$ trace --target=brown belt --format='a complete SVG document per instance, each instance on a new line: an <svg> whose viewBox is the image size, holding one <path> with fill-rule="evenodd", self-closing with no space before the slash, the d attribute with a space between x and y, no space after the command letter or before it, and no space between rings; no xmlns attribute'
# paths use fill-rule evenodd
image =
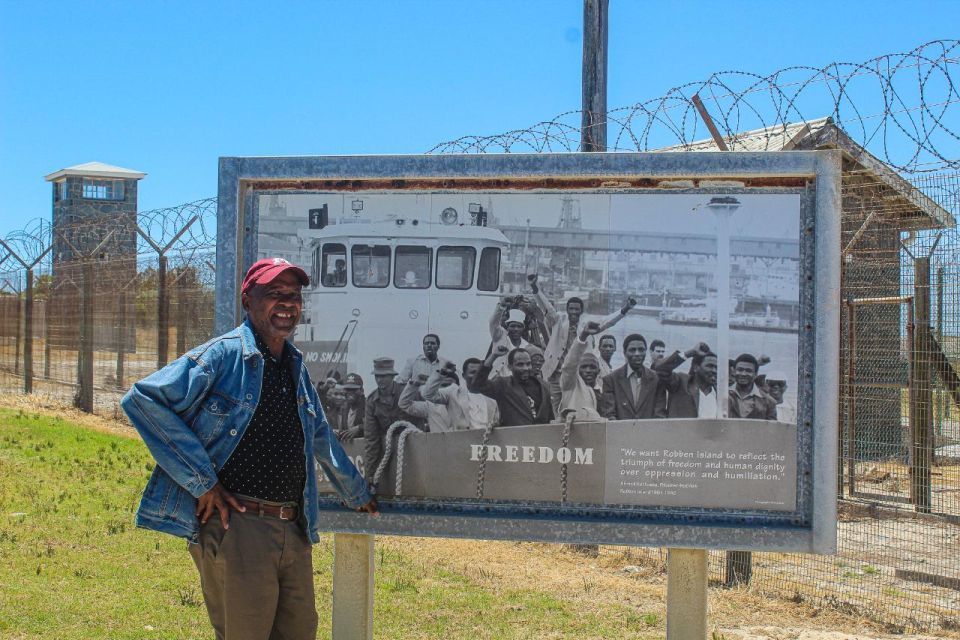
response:
<svg viewBox="0 0 960 640"><path fill-rule="evenodd" d="M236 497L237 501L247 509L246 513L257 514L262 517L270 517L282 520L289 521L295 520L299 514L299 507L295 505L279 505L246 498Z"/></svg>

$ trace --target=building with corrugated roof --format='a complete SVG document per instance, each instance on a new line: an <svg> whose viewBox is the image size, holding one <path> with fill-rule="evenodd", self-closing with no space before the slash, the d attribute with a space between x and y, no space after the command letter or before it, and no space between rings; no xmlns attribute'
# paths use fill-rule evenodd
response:
<svg viewBox="0 0 960 640"><path fill-rule="evenodd" d="M873 298L899 299L905 273L912 274L914 266L908 253L901 251L901 241L919 232L956 227L956 221L951 213L856 142L828 116L820 119L778 125L735 134L722 139L730 151L766 152L835 149L842 151L842 209L841 232L842 271L841 294L845 303L841 316L841 371L844 380L853 382L841 394L844 400L843 427L848 436L854 428L859 447L854 456L861 459L908 455L910 435L903 413L903 391L908 385L908 363L906 352L903 303L860 305L852 301ZM656 150L660 152L721 151L715 139L708 139ZM850 322L852 308L859 331L852 334ZM856 407L849 406L856 397Z"/></svg>

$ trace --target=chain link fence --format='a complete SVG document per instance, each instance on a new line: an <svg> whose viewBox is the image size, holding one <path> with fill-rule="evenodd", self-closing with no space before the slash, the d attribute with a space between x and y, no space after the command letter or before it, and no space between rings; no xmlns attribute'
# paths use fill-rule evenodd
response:
<svg viewBox="0 0 960 640"><path fill-rule="evenodd" d="M131 382L146 375L212 335L216 206L216 199L207 199L174 207L139 213L136 217L120 214L63 223L55 229L45 221L32 224L1 241L5 254L0 260L0 388L7 392L31 392L87 410L118 415L118 401Z"/></svg>
<svg viewBox="0 0 960 640"><path fill-rule="evenodd" d="M860 63L836 63L820 69L795 67L764 76L728 71L673 89L663 97L609 112L611 150L717 150L717 139L698 140L705 130L693 99L697 95L731 150L771 151L829 146L844 149L842 263L840 464L838 468L839 551L836 556L760 553L748 557L711 553L712 580L779 597L833 607L885 623L891 630L960 629L960 300L960 234L949 223L960 214L960 141L957 110L960 94L954 84L960 41L937 41L903 54L891 54ZM216 203L215 198L129 216L107 215L52 227L44 220L0 240L0 391L27 392L118 417L117 401L131 383L212 336ZM471 136L437 145L430 152L576 151L580 144L579 110L530 127L492 136ZM633 565L665 566L663 549L605 548L628 570Z"/></svg>
<svg viewBox="0 0 960 640"><path fill-rule="evenodd" d="M711 553L711 574L717 583L836 608L882 622L895 632L911 629L960 629L960 410L960 380L957 376L960 342L960 236L951 224L960 212L960 90L955 82L960 41L944 40L924 44L909 52L883 55L863 62L833 63L821 68L794 66L765 75L729 70L673 88L661 97L610 110L605 123L610 151L777 151L795 149L840 148L844 153L842 241L841 388L838 555L831 557L795 554ZM581 112L577 109L524 128L491 135L466 136L436 145L430 153L489 153L578 151L581 145ZM664 568L665 550L611 549L629 569L638 564ZM707 133L712 123L718 135Z"/></svg>

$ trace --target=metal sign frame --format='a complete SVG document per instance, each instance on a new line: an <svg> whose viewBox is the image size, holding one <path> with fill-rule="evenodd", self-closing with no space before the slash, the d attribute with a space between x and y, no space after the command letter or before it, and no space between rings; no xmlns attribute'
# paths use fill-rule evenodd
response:
<svg viewBox="0 0 960 640"><path fill-rule="evenodd" d="M266 193L300 193L321 190L535 190L592 189L625 193L801 193L799 369L798 428L809 435L799 438L797 510L789 513L725 510L610 507L584 509L539 503L484 503L477 501L408 499L382 500L380 518L345 511L336 499L322 498L323 523L330 532L456 537L768 551L832 553L836 551L836 480L838 417L841 155L839 151L794 151L773 153L631 153L281 157L226 157L220 159L215 323L218 334L229 330L241 320L238 291L245 268L257 258L257 196Z"/></svg>

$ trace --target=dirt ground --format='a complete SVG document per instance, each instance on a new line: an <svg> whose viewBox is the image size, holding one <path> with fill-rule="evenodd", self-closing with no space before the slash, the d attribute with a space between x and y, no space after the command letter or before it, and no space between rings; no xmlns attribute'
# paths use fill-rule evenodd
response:
<svg viewBox="0 0 960 640"><path fill-rule="evenodd" d="M941 617L940 624L924 625L938 629L930 635L905 635L897 633L902 625L876 622L891 616L870 615L872 590L902 594L907 602L916 586L897 578L884 555L884 538L894 534L883 529L883 520L870 519L868 527L862 524L868 517L855 510L841 514L840 555L796 567L801 555L755 554L754 574L764 573L766 580L756 580L747 587L728 589L711 580L709 620L713 640L862 640L888 638L960 638L960 625L954 626L953 616ZM462 574L493 590L544 590L589 610L613 603L654 615L662 622L666 617L666 550L601 546L596 556L561 545L473 540L385 537L377 538L377 544L393 548L427 566L439 566ZM125 421L82 413L42 394L29 396L8 394L0 398L0 407L60 417L99 431L134 438L136 434ZM953 565L960 557L960 529L917 521L912 523L917 547L926 550L916 556L917 566L940 566L947 557ZM848 574L852 574L850 591L861 594L862 605L853 596L830 603L810 595L828 583L833 590L841 590ZM960 591L923 586L936 592L937 611L960 612ZM767 582L777 580L781 575L786 586L773 596ZM879 581L869 589L864 589L863 579ZM929 527L943 529L937 535ZM935 544L920 544L933 539Z"/></svg>
<svg viewBox="0 0 960 640"><path fill-rule="evenodd" d="M599 556L586 555L563 545L465 540L383 537L378 542L411 555L425 566L440 566L465 575L492 589L539 589L576 603L586 611L592 611L604 604L618 603L644 613L653 613L662 621L666 616L666 551L658 549L634 549L600 546ZM750 587L725 589L711 582L709 593L709 622L714 639L739 640L851 640L855 639L960 637L955 631L941 631L934 635L889 634L884 625L829 607L767 596Z"/></svg>

